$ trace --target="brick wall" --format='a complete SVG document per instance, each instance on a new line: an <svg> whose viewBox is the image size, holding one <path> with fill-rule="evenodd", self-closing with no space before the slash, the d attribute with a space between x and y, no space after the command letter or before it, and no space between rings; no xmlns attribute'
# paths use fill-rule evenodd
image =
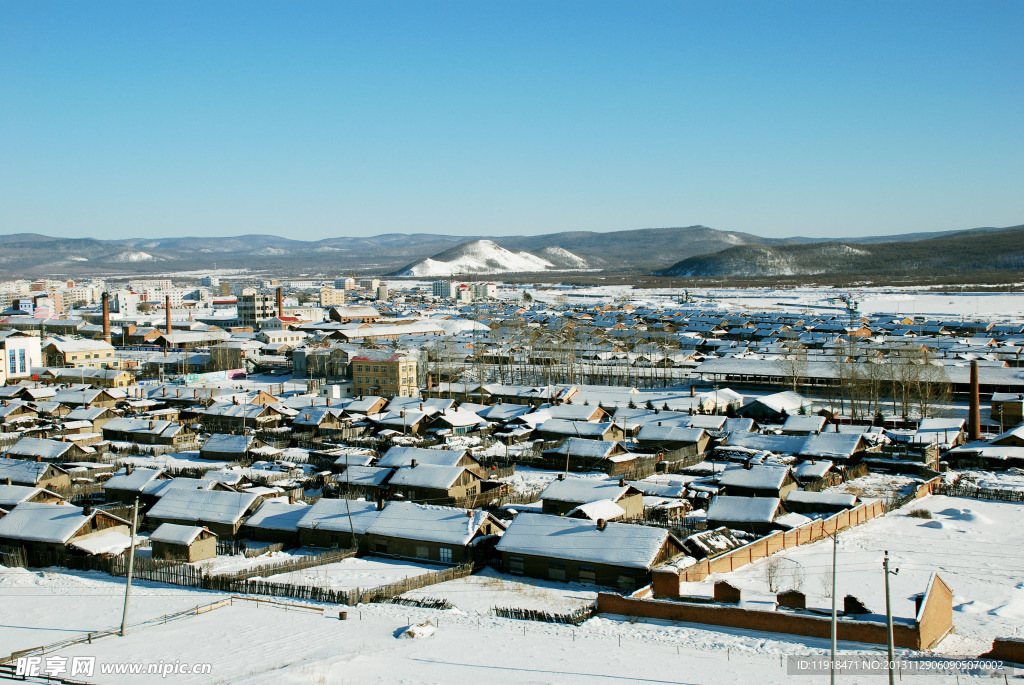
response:
<svg viewBox="0 0 1024 685"><path fill-rule="evenodd" d="M1024 639L1020 638L996 638L993 642L993 646L990 651L979 656L978 659L990 659L1019 664L1024 664Z"/></svg>

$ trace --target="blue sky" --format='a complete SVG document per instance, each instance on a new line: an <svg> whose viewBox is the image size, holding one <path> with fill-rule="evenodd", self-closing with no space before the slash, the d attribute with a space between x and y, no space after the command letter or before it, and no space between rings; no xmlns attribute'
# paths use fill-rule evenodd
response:
<svg viewBox="0 0 1024 685"><path fill-rule="evenodd" d="M1024 224L1024 2L819 2L528 2L240 2L29 2L0 0L0 232L103 237L270 233L304 239L392 232L500 235L694 225L767 235L849 236Z"/></svg>

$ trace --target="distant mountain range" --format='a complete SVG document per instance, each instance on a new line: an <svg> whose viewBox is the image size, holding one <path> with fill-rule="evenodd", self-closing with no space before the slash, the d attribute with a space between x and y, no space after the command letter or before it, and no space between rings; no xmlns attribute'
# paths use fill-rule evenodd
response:
<svg viewBox="0 0 1024 685"><path fill-rule="evenodd" d="M656 275L676 277L730 277L814 276L824 274L852 277L872 278L1024 271L1024 225L1002 229L975 229L958 232L947 232L931 237L915 233L911 239L884 242L839 240L835 241L771 246L761 245L736 246L709 254L688 257L665 269L657 271Z"/></svg>
<svg viewBox="0 0 1024 685"><path fill-rule="evenodd" d="M34 234L5 235L0 253L0 278L101 276L111 278L137 275L236 269L280 275L333 277L349 273L406 275L427 278L465 273L484 274L598 271L610 274L658 274L668 276L755 276L904 273L936 268L947 271L1024 270L1024 226L1002 229L984 228L965 231L825 240L800 237L775 239L699 226L603 232L574 231L530 236L458 236L423 234L387 234L371 237L343 237L307 241L264 235L113 240L57 238Z"/></svg>

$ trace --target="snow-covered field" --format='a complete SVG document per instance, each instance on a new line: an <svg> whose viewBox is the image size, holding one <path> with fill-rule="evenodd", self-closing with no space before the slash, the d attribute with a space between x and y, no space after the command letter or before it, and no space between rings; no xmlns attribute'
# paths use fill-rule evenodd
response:
<svg viewBox="0 0 1024 685"><path fill-rule="evenodd" d="M53 569L40 571L0 567L0 654L40 646L85 633L107 630L120 626L123 607L125 581L100 572L77 572ZM130 623L146 620L214 601L223 594L136 580L133 584L129 616Z"/></svg>
<svg viewBox="0 0 1024 685"><path fill-rule="evenodd" d="M302 570L268 576L264 579L271 582L301 585L309 585L336 590L367 589L399 581L440 570L446 567L375 557L348 558L342 561Z"/></svg>
<svg viewBox="0 0 1024 685"><path fill-rule="evenodd" d="M403 597L446 599L457 609L464 612L488 616L493 607L506 607L547 611L553 613L567 613L593 602L597 595L597 587L574 583L562 583L505 575L490 569L486 569L479 574L434 585L404 593Z"/></svg>
<svg viewBox="0 0 1024 685"><path fill-rule="evenodd" d="M932 571L938 573L954 593L954 625L959 638L940 647L940 651L958 646L969 653L983 651L995 636L1024 636L1024 508L1021 504L932 495L839 535L836 589L840 598L850 593L862 600L872 612L885 614L882 557L888 549L891 567L900 569L890 580L894 616L911 617L915 614L912 596L924 591ZM830 608L830 601L826 591L832 563L832 542L827 540L783 552L781 590L799 585L808 596L808 606ZM699 583L690 583L695 594L705 591L715 579L724 578L746 592L751 599L763 598L768 591L765 560L728 574L719 574ZM920 509L930 511L931 519L908 516L908 512Z"/></svg>

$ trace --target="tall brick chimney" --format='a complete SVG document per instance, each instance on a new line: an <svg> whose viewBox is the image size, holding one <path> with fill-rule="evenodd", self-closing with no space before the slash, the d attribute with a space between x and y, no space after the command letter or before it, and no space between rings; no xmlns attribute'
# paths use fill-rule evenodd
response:
<svg viewBox="0 0 1024 685"><path fill-rule="evenodd" d="M107 344L111 344L112 339L111 336L110 313L109 300L109 293L105 291L102 294L103 334L103 339Z"/></svg>
<svg viewBox="0 0 1024 685"><path fill-rule="evenodd" d="M169 336L172 332L171 313L171 306L170 295L165 296L165 303L166 325L166 332Z"/></svg>
<svg viewBox="0 0 1024 685"><path fill-rule="evenodd" d="M970 368L970 404L968 425L969 431L969 439L972 441L978 441L981 437L980 410L979 371L977 360L972 360Z"/></svg>
<svg viewBox="0 0 1024 685"><path fill-rule="evenodd" d="M276 300L277 316L282 318L283 314L283 288L279 286L276 290Z"/></svg>

